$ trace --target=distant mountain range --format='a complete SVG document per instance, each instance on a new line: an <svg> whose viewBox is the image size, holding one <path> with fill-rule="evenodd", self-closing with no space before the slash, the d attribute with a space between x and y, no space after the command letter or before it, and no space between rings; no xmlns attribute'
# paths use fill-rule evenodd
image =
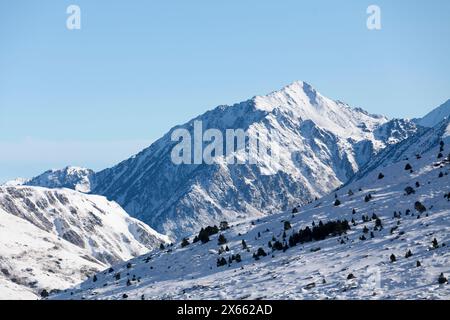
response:
<svg viewBox="0 0 450 320"><path fill-rule="evenodd" d="M30 180L24 184L49 187L66 187L85 192L103 195L117 202L131 215L154 227L157 231L178 238L196 231L204 225L217 223L223 220L234 221L244 218L259 217L282 210L293 205L304 204L333 190L348 181L380 151L413 135L422 127L435 124L450 113L448 102L420 120L395 119L390 120L383 116L370 114L359 108L353 108L342 102L329 99L305 82L295 82L280 90L230 106L220 106L180 126L175 127L145 150L113 167L96 173L88 169L68 167L62 170L52 170ZM203 130L214 128L223 132L227 129L244 129L251 136L264 134L270 136L279 151L279 161L274 163L262 158L255 164L233 165L221 160L214 164L176 165L170 160L171 151L176 143L170 139L173 131L183 127L193 134L194 121L202 121Z"/></svg>
<svg viewBox="0 0 450 320"><path fill-rule="evenodd" d="M388 225L391 208L414 210L414 202L424 202L432 215L425 225L407 220L414 241L433 233L446 242L445 232L448 228L448 202L442 200L448 186L448 146L450 142L450 105L448 101L421 119L388 119L325 97L306 82L295 82L280 90L230 106L220 106L172 129L146 149L113 167L97 172L85 168L71 167L47 171L31 179L17 179L0 186L0 297L35 298L52 290L68 288L99 271L105 270L83 284L80 290L63 292L59 297L94 298L100 285L105 286L101 298L118 298L127 292L135 296L170 298L208 297L224 289L230 298L259 297L242 286L241 291L229 291L236 278L215 268L215 259L223 254L216 244L185 249L179 243L167 250L163 248L175 240L188 237L190 243L201 228L227 222L234 228L224 230L233 254L240 252L250 273L256 280L265 276L248 255L276 238L286 248L287 241L279 227L280 221L289 221L297 229L314 221L332 219L357 219L352 211L368 215L377 212ZM214 164L174 164L170 154L177 143L170 138L176 130L184 129L195 137L195 122L202 122L203 130L216 129L224 134L227 129L242 129L251 137L267 136L277 152L275 162L271 156L258 158L256 163L230 164L224 156L217 155ZM358 256L358 250L369 251L375 256L374 265L386 272L406 272L404 268L385 269L381 251L391 249L399 253L405 246L396 241L394 247L372 243L366 246L358 241L362 224L356 223L349 238L338 238L340 244L346 244L345 250L327 242L326 249L307 258L318 266L325 265L326 271L300 269L305 276L319 279L323 274L328 280L333 272L333 258L328 266L326 258L341 253L351 255L341 267L346 270L366 258ZM139 277L159 284L157 289L142 284L132 288L123 287L124 276L117 279L117 269L130 268L130 263L138 267L134 277L125 282L127 287ZM289 265L296 269L306 266L294 255L280 256L275 265ZM304 280L278 269L271 275L303 284ZM409 186L420 188L415 197L404 198L404 189ZM385 231L376 235L383 242L400 239ZM449 256L445 254L428 263L432 266L448 263ZM159 271L154 273L144 269L150 258L154 260ZM246 254L236 249L243 239L250 244ZM209 281L220 282L220 290L207 291ZM249 146L245 145L234 154L238 159ZM293 288L288 297L301 297ZM280 282L279 297L287 283ZM315 244L301 250L316 251ZM366 200L367 194L374 195L376 201ZM124 266L119 263L138 256ZM196 284L185 282L188 275ZM426 273L427 281L435 274ZM317 296L326 296L325 292L319 291ZM412 169L405 170L407 163ZM338 293L327 296L339 297Z"/></svg>

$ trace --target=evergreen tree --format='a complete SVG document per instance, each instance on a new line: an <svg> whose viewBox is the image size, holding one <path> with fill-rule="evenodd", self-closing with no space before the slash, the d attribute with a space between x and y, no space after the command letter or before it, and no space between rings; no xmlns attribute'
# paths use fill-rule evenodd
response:
<svg viewBox="0 0 450 320"><path fill-rule="evenodd" d="M379 173L378 178L380 180L384 178L384 177L383 173Z"/></svg>
<svg viewBox="0 0 450 320"><path fill-rule="evenodd" d="M188 238L183 238L181 243L181 247L183 248L189 245L190 244Z"/></svg>
<svg viewBox="0 0 450 320"><path fill-rule="evenodd" d="M297 207L294 207L292 211L292 213L298 213L298 211Z"/></svg>
<svg viewBox="0 0 450 320"><path fill-rule="evenodd" d="M439 246L438 242L436 238L434 238L432 242L433 248L435 248L435 249L439 247Z"/></svg>
<svg viewBox="0 0 450 320"><path fill-rule="evenodd" d="M412 250L408 250L406 254L405 253L405 258L408 258L412 256L413 255L411 251Z"/></svg>
<svg viewBox="0 0 450 320"><path fill-rule="evenodd" d="M98 276L94 275L92 280L94 281L92 282L96 282L97 281L97 277Z"/></svg>
<svg viewBox="0 0 450 320"><path fill-rule="evenodd" d="M222 258L218 258L217 261L217 267L221 267L222 266L227 265L227 261L223 256Z"/></svg>
<svg viewBox="0 0 450 320"><path fill-rule="evenodd" d="M160 245L160 250L164 250L165 248L164 244L162 242Z"/></svg>
<svg viewBox="0 0 450 320"><path fill-rule="evenodd" d="M396 261L396 256L393 254L391 254L390 259L391 263L392 263Z"/></svg>
<svg viewBox="0 0 450 320"><path fill-rule="evenodd" d="M445 277L443 273L441 273L438 279L438 283L440 284L444 284L448 282L447 278Z"/></svg>
<svg viewBox="0 0 450 320"><path fill-rule="evenodd" d="M241 258L240 254L236 254L235 259L237 263L240 263L242 261Z"/></svg>
<svg viewBox="0 0 450 320"><path fill-rule="evenodd" d="M289 221L284 221L284 229L285 231L291 229L291 225Z"/></svg>
<svg viewBox="0 0 450 320"><path fill-rule="evenodd" d="M339 199L336 199L334 203L334 206L338 206L342 204L341 203Z"/></svg>
<svg viewBox="0 0 450 320"><path fill-rule="evenodd" d="M420 261L416 261L416 267L420 267L421 266L421 262Z"/></svg>
<svg viewBox="0 0 450 320"><path fill-rule="evenodd" d="M415 194L415 190L410 186L409 186L404 189L407 196L408 195Z"/></svg>
<svg viewBox="0 0 450 320"><path fill-rule="evenodd" d="M264 250L264 249L260 247L261 248L258 248L256 255L260 257L264 257L268 255L267 254Z"/></svg>
<svg viewBox="0 0 450 320"><path fill-rule="evenodd" d="M248 248L246 243L244 239L243 239L241 243L242 243L242 249L245 250Z"/></svg>
<svg viewBox="0 0 450 320"><path fill-rule="evenodd" d="M218 238L218 244L221 245L226 244L227 242L227 240L223 234L220 234Z"/></svg>
<svg viewBox="0 0 450 320"><path fill-rule="evenodd" d="M412 167L408 162L405 167L405 170L412 170Z"/></svg>
<svg viewBox="0 0 450 320"><path fill-rule="evenodd" d="M40 293L41 297L44 298L48 297L49 295L48 291L45 289L43 289Z"/></svg>
<svg viewBox="0 0 450 320"><path fill-rule="evenodd" d="M420 202L419 201L415 202L415 209L420 213L424 213L426 211L426 207Z"/></svg>

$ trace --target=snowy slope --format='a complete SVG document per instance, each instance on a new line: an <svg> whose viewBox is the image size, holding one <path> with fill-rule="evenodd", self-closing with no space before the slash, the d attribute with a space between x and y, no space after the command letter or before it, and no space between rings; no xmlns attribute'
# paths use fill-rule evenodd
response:
<svg viewBox="0 0 450 320"><path fill-rule="evenodd" d="M218 235L213 235L206 244L191 243L184 248L178 243L166 250L153 252L115 266L110 271L97 274L97 282L90 279L74 288L53 296L52 299L329 299L450 299L450 285L438 283L439 274L450 277L450 162L445 158L437 158L440 146L436 146L420 156L386 165L380 173L376 170L334 193L299 208L297 213L287 212L267 216L261 219L242 221L219 233L225 236L226 244L218 246ZM350 229L347 234L291 246L286 243L290 236L302 229L337 219L350 221ZM218 257L227 259L238 254L243 258L241 262L233 261L223 266L217 266ZM267 243L275 244L275 239L286 245L286 252L271 249ZM252 256L261 247L268 255L255 260ZM285 231L286 239L282 240L286 220L293 227ZM406 195L405 187L413 187L414 194ZM450 153L450 142L444 145L444 154ZM248 250L242 249L242 239L247 243ZM404 170L408 162L414 170ZM376 226L376 218L380 218L381 228ZM220 252L226 245L230 251ZM363 221L362 216L368 216L368 221ZM395 261L391 262L391 255L395 256ZM409 250L413 256L406 257ZM424 206L416 205L417 200Z"/></svg>
<svg viewBox="0 0 450 320"><path fill-rule="evenodd" d="M421 126L428 127L433 127L437 125L439 123L445 118L449 118L450 116L450 100L447 100L445 103L438 107L433 110L425 116L423 118L417 119L414 121Z"/></svg>
<svg viewBox="0 0 450 320"><path fill-rule="evenodd" d="M94 172L89 169L77 167L69 167L71 166L60 169L55 169L47 171L42 174L22 183L25 185L34 186L38 186L50 188L68 188L76 190L82 192L89 192L92 186L94 178Z"/></svg>
<svg viewBox="0 0 450 320"><path fill-rule="evenodd" d="M389 146L380 152L374 157L368 161L366 165L359 170L352 178L349 182L357 180L371 172L379 170L385 166L406 159L419 157L430 150L438 147L441 141L443 141L450 144L450 119L445 118L433 127L429 128L422 127L418 129L417 133L397 144ZM441 152L443 156L447 156L446 152Z"/></svg>
<svg viewBox="0 0 450 320"><path fill-rule="evenodd" d="M44 288L49 292L55 289L62 289L73 286L106 267L107 265L89 256L87 251L74 245L51 233L45 231L25 220L6 212L0 208L0 300L7 299L37 299Z"/></svg>
<svg viewBox="0 0 450 320"><path fill-rule="evenodd" d="M370 114L360 109L352 108L344 103L326 98L305 82L296 82L278 91L230 106L221 106L169 131L166 135L138 154L112 168L101 171L95 175L95 186L91 193L101 194L120 203L129 214L147 223L162 233L177 237L194 232L204 225L216 223L222 220L236 221L245 217L259 217L282 210L297 204L303 204L334 189L346 181L377 152L389 144L398 142L417 131L414 123L404 120L389 120L384 117ZM213 165L173 165L170 156L174 143L169 139L174 129L185 128L192 132L194 121L202 121L203 129L216 128L223 132L227 129L244 129L251 136L269 136L277 147L279 160L271 161L270 157L260 158L258 164L231 165L220 159Z"/></svg>
<svg viewBox="0 0 450 320"><path fill-rule="evenodd" d="M159 246L161 242L167 242L168 238L159 234L143 223L130 217L117 203L107 201L104 197L84 194L68 189L49 189L38 187L19 186L15 187L0 187L0 208L6 212L26 220L42 230L56 235L85 250L87 254L103 262L108 264L129 259L134 256L139 255Z"/></svg>

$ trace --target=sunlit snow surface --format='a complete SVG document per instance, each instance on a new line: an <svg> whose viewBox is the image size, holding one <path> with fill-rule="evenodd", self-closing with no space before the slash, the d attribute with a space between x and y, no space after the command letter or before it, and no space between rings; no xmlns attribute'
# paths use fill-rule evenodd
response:
<svg viewBox="0 0 450 320"><path fill-rule="evenodd" d="M450 202L443 196L450 191L450 164L442 159L437 160L438 148L434 148L419 159L415 157L377 169L335 193L342 204L336 207L334 193L300 208L298 213L287 212L268 216L254 221L243 221L222 232L228 241L229 252L218 254L217 235L211 237L211 241L205 244L195 243L183 248L178 243L168 249L153 252L116 266L112 270L99 273L96 283L90 279L79 286L51 298L58 299L122 299L125 293L128 299L350 299L450 299L450 288L448 284L437 284L440 273L450 276ZM358 223L343 237L334 237L289 248L286 252L278 251L273 252L268 246L273 237L282 241L283 221L289 220L293 229L286 231L287 237L295 230L322 221L353 218ZM242 256L241 264L234 261L228 266L216 267L217 257L226 257L238 253ZM372 217L373 212L382 219L383 230L374 232L375 221L362 222L361 215ZM251 256L261 246L269 255L256 262ZM420 216L413 206L416 201L423 203L428 210ZM366 233L367 240L360 240L365 225L375 234L373 239ZM407 196L404 190L408 186L415 188L415 194ZM241 242L244 238L250 251L242 250ZM364 198L369 192L374 198L366 203ZM440 246L433 249L432 242L435 237ZM414 254L410 258L404 258L408 249ZM391 253L396 256L397 262L390 263ZM407 163L411 164L413 172L404 169ZM401 218L394 218L394 211L401 212ZM377 179L380 172L384 175L384 179ZM354 279L347 279L350 273L354 275ZM119 272L121 279L115 280ZM412 213L405 215L408 208ZM350 188L354 194L348 195ZM391 228L398 228L391 233Z"/></svg>

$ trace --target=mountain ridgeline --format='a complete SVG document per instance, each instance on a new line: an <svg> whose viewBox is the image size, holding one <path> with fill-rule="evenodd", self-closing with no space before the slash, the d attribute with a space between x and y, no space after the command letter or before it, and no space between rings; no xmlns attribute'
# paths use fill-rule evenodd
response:
<svg viewBox="0 0 450 320"><path fill-rule="evenodd" d="M217 223L222 220L233 221L244 218L252 218L276 212L294 205L304 204L331 191L347 181L377 153L387 146L401 141L416 132L417 128L414 122L396 119L390 121L382 116L370 114L359 108L353 108L344 103L326 98L305 82L295 82L281 90L230 106L220 106L180 126L175 127L145 150L111 168L99 172L89 181L94 181L90 187L91 193L103 195L117 202L131 215L143 221L162 233L178 237L197 231L201 226ZM279 151L277 162L262 158L255 164L248 163L236 165L221 161L211 164L174 164L171 160L171 152L176 143L170 139L174 130L184 128L193 134L194 121L201 121L204 129L244 129L248 136L263 135L268 136Z"/></svg>
<svg viewBox="0 0 450 320"><path fill-rule="evenodd" d="M160 232L176 238L191 234L203 226L215 224L223 220L234 221L264 216L297 205L305 204L370 171L381 158L392 158L398 143L407 140L411 143L419 135L431 135L434 129L426 128L437 125L450 114L449 102L445 103L421 119L388 119L383 116L370 114L359 108L353 108L342 102L329 99L305 82L295 82L278 91L262 96L256 96L246 101L229 106L220 106L172 129L146 149L113 167L95 173L88 169L70 167L60 170L52 170L25 182L25 184L54 188L63 187L105 196L119 203L130 215L143 221ZM218 155L214 164L175 164L171 158L172 150L179 141L172 141L171 137L175 130L184 129L194 136L195 122L201 122L203 132L209 129L217 129L224 133L227 129L244 130L248 137L269 136L271 145L277 147L276 161L269 157L259 157L256 163L231 164ZM382 151L383 157L373 158ZM236 150L237 158L240 150Z"/></svg>

